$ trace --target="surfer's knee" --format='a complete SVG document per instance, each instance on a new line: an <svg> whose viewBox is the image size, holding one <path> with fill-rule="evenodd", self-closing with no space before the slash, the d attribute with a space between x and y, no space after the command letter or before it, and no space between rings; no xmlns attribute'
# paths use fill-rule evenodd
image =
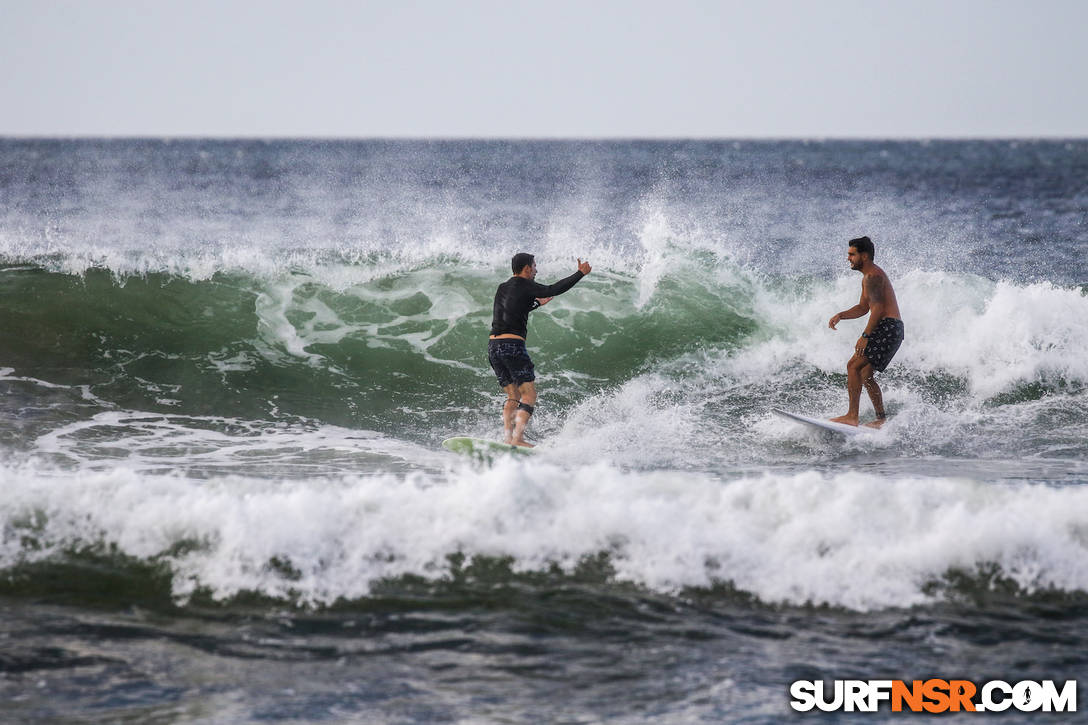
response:
<svg viewBox="0 0 1088 725"><path fill-rule="evenodd" d="M523 411L530 417L532 416L535 410L535 406L531 404L527 403L523 401L519 401L516 410L519 412Z"/></svg>
<svg viewBox="0 0 1088 725"><path fill-rule="evenodd" d="M518 399L530 405L535 404L537 397L535 386L531 383L527 383L520 386Z"/></svg>

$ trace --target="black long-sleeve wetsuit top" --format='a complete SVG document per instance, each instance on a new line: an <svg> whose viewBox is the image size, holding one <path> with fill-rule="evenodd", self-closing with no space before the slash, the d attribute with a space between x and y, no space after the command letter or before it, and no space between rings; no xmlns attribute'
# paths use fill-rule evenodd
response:
<svg viewBox="0 0 1088 725"><path fill-rule="evenodd" d="M525 338L529 312L541 305L536 299L557 296L571 289L584 275L578 271L573 274L551 285L543 285L533 280L516 276L499 285L494 300L491 335L513 334Z"/></svg>

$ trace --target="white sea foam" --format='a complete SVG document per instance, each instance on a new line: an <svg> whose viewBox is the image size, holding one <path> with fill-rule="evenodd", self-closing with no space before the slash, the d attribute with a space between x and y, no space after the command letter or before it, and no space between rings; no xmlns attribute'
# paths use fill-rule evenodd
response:
<svg viewBox="0 0 1088 725"><path fill-rule="evenodd" d="M832 450L888 449L928 454L940 450L968 456L1077 455L1083 448L1082 403L1088 383L1088 298L1082 292L1045 283L1021 285L950 273L911 271L894 280L906 329L906 340L887 372L881 375L885 403L895 416L884 434L837 446L806 447L801 459ZM750 296L733 306L759 323L735 348L710 349L696 336L678 357L586 397L570 411L560 430L548 432L554 445L580 444L642 467L685 466L696 460L768 462L782 453L768 454L766 446L808 435L770 415L770 406L795 408L814 415L835 415L846 411L845 366L866 320L843 320L833 332L826 323L833 314L858 302L861 276L853 273L831 280L810 279L788 282L725 265L713 271L714 282L703 279L707 301L744 291ZM623 319L627 330L637 330L633 286L610 280L612 319ZM871 414L867 397L863 396L863 418ZM995 407L994 397L1012 394ZM579 303L599 291L583 292Z"/></svg>
<svg viewBox="0 0 1088 725"><path fill-rule="evenodd" d="M45 559L62 550L102 543L128 556L170 563L175 596L183 598L202 588L223 599L246 590L318 604L366 596L377 580L408 574L437 579L447 574L449 554L511 558L515 570L538 570L554 564L570 570L585 557L608 551L618 579L665 592L728 583L767 602L822 603L862 610L923 604L939 596L927 587L953 570L971 575L994 568L1025 590L1088 591L1088 488L986 483L945 477L879 478L862 473L766 475L731 480L700 474L624 472L602 463L571 470L543 461L531 466L508 460L488 470L452 469L443 474L386 475L286 481L226 477L208 481L140 474L130 469L59 476L28 468L0 468L0 514L3 524L0 566ZM292 577L271 562L290 565Z"/></svg>
<svg viewBox="0 0 1088 725"><path fill-rule="evenodd" d="M980 401L1020 384L1044 381L1088 382L1088 297L1080 291L1043 283L1022 285L942 272L910 271L893 280L906 330L906 339L893 364L897 368L923 373L944 373L965 379L973 395ZM783 369L797 364L810 365L824 372L842 372L867 319L843 320L833 332L826 324L831 316L856 304L860 295L860 275L838 277L832 284L814 283L783 291L780 285L757 286L753 313L768 325L770 335L729 359L729 372L749 379L767 374L767 369Z"/></svg>
<svg viewBox="0 0 1088 725"><path fill-rule="evenodd" d="M217 416L199 416L116 410L107 410L38 435L33 444L33 459L56 461L90 472L111 468L121 460L126 468L139 474L177 471L227 473L242 471L255 475L261 470L286 475L306 475L322 472L365 469L394 470L419 467L442 468L443 456L437 451L371 431L350 429L303 420L275 423Z"/></svg>

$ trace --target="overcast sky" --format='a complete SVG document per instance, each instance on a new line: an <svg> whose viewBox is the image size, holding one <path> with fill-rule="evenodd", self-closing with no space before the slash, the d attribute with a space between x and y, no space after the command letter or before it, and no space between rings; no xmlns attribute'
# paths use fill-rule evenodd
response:
<svg viewBox="0 0 1088 725"><path fill-rule="evenodd" d="M327 0L0 0L0 135L45 136L591 137L993 137L1088 136L1088 0L751 0L576 0L383 0L346 2Z"/></svg>

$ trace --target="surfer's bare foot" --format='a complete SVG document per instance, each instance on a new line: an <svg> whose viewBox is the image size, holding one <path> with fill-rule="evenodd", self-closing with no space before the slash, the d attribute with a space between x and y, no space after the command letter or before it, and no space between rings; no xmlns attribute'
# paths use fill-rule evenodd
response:
<svg viewBox="0 0 1088 725"><path fill-rule="evenodd" d="M517 446L529 448L535 447L534 445L524 441L512 441L511 444Z"/></svg>
<svg viewBox="0 0 1088 725"><path fill-rule="evenodd" d="M886 422L886 418L878 418L874 420L863 425L868 427L876 429L880 429L884 424Z"/></svg>
<svg viewBox="0 0 1088 725"><path fill-rule="evenodd" d="M857 415L845 415L829 419L832 422L845 424L854 426L858 426L859 422Z"/></svg>

